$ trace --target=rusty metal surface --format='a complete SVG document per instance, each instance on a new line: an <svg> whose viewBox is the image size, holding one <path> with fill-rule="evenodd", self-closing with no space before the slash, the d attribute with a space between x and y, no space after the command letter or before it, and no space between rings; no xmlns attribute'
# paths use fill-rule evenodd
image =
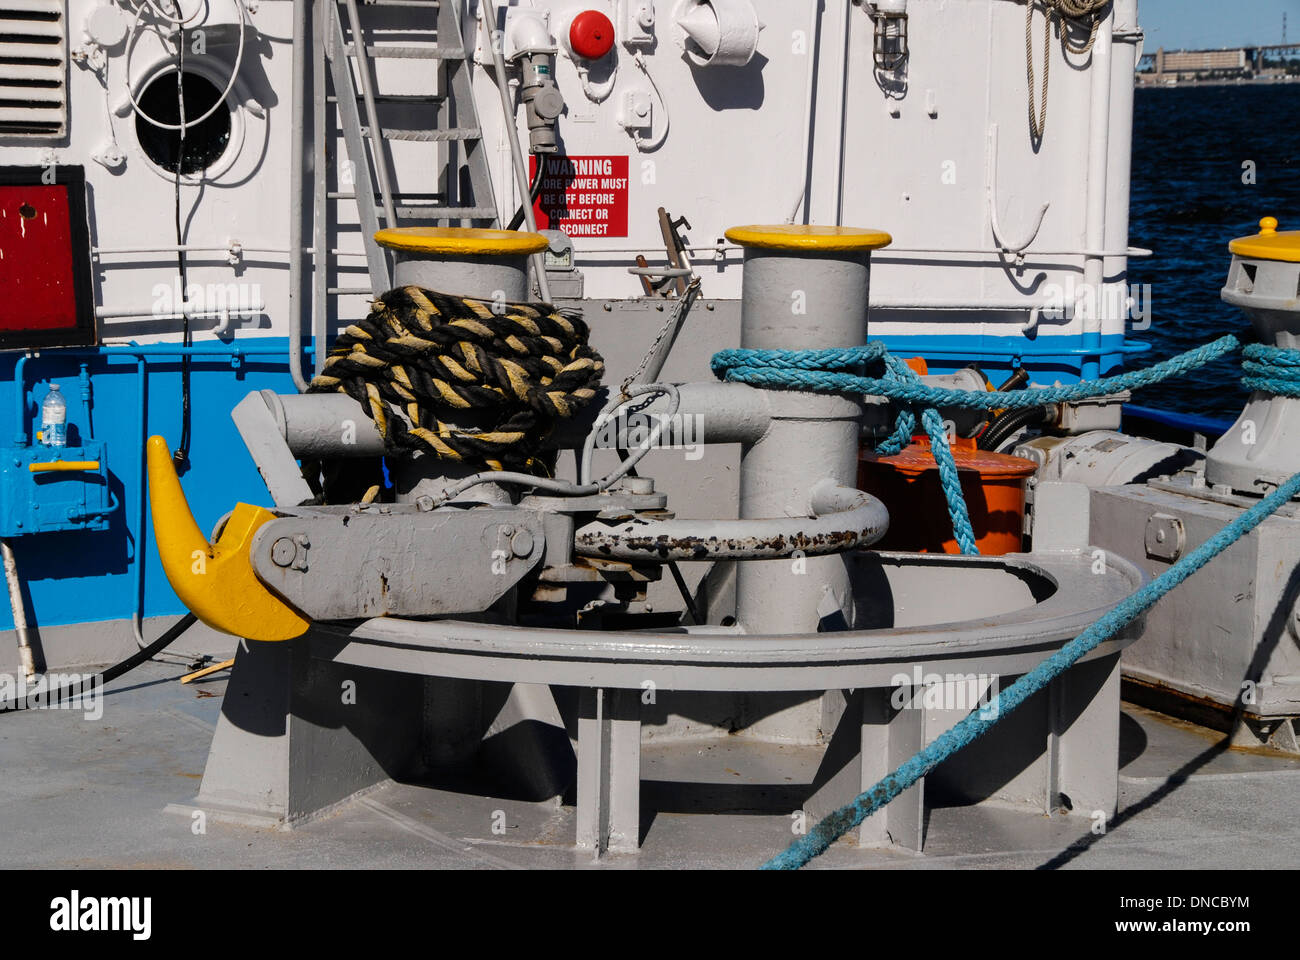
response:
<svg viewBox="0 0 1300 960"><path fill-rule="evenodd" d="M686 561L774 559L834 554L876 543L888 529L888 513L881 502L868 494L829 484L818 484L811 498L812 517L724 520L659 519L640 515L614 525L597 520L578 529L575 538L575 552L586 556L630 560Z"/></svg>

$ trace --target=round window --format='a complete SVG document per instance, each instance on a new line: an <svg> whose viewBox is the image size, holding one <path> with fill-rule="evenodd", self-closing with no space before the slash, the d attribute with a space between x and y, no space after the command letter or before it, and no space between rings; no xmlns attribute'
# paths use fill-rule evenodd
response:
<svg viewBox="0 0 1300 960"><path fill-rule="evenodd" d="M231 139L232 121L230 108L218 108L196 125L193 120L207 113L221 96L221 89L206 77L186 70L181 81L186 127L182 144L180 131L160 128L141 116L135 116L138 141L148 157L161 168L172 173L192 174L206 169L223 155ZM177 93L176 70L170 70L150 81L137 98L141 110L156 121L179 126L181 121Z"/></svg>

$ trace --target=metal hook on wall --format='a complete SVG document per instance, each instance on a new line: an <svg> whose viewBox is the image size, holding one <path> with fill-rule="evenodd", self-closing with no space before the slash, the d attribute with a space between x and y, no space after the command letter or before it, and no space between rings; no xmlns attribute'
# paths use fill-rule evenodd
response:
<svg viewBox="0 0 1300 960"><path fill-rule="evenodd" d="M986 194L993 237L1000 250L1015 255L1017 267L1022 266L1024 261L1024 252L1037 237L1050 206L1050 202L1042 205L1026 238L1020 243L1005 241L998 217L997 182L998 160L998 125L994 123L989 125L988 138L988 162L986 180Z"/></svg>

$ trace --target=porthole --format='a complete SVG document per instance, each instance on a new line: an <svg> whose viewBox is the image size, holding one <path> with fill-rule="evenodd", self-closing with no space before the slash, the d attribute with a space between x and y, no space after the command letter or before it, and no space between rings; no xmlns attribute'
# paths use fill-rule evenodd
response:
<svg viewBox="0 0 1300 960"><path fill-rule="evenodd" d="M159 128L141 116L136 115L136 131L139 144L149 159L161 169L174 174L179 164L181 174L188 176L206 170L226 153L232 134L232 113L228 106L219 107L197 125L193 120L207 113L221 96L222 89L206 76L187 70L182 75L181 85L187 126L184 132L183 153L180 131ZM149 82L136 97L142 112L161 123L179 125L181 121L177 92L176 69L171 69L160 74Z"/></svg>

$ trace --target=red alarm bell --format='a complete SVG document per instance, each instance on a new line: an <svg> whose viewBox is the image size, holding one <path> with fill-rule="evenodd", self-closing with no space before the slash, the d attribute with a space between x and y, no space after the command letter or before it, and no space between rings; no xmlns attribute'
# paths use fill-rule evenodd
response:
<svg viewBox="0 0 1300 960"><path fill-rule="evenodd" d="M588 10L576 15L571 24L569 34L570 47L576 57L589 60L597 60L606 56L613 47L615 40L615 28L610 19L604 14L595 10Z"/></svg>

